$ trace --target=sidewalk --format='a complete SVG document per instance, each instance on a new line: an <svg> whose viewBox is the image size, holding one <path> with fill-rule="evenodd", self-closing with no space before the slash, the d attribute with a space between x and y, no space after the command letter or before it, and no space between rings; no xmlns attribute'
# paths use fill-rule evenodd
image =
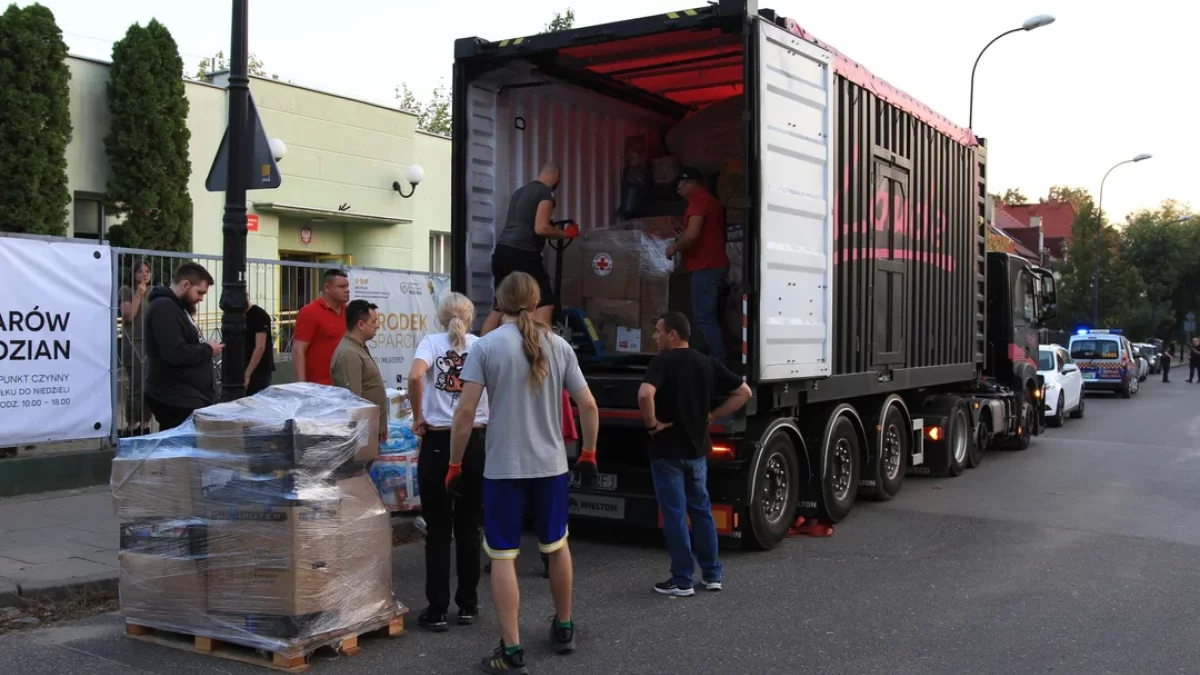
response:
<svg viewBox="0 0 1200 675"><path fill-rule="evenodd" d="M105 485L95 487L0 499L0 606L16 604L17 596L56 595L81 586L114 587L118 574L118 521L113 513L109 487Z"/></svg>

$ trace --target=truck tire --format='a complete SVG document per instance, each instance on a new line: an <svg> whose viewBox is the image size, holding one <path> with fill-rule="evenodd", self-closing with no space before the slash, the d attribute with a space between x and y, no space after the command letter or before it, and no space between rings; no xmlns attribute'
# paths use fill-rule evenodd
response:
<svg viewBox="0 0 1200 675"><path fill-rule="evenodd" d="M853 507L858 494L862 448L859 435L853 422L845 415L844 410L839 412L832 422L823 450L826 461L826 469L821 480L822 501L821 506L824 516L834 523L840 522L849 514Z"/></svg>
<svg viewBox="0 0 1200 675"><path fill-rule="evenodd" d="M752 549L767 550L774 548L786 535L793 521L799 494L799 469L795 445L791 437L785 432L776 432L763 447L755 469L748 515L750 524L750 537L747 543Z"/></svg>
<svg viewBox="0 0 1200 675"><path fill-rule="evenodd" d="M1018 431L1014 446L1016 450L1021 451L1028 449L1031 443L1036 422L1036 414L1035 403L1031 388L1026 387L1023 392L1021 401L1022 409L1019 414Z"/></svg>
<svg viewBox="0 0 1200 675"><path fill-rule="evenodd" d="M990 445L991 441L992 429L990 419L990 411L985 410L981 413L975 436L969 450L967 466L972 469L977 468L982 464L984 456Z"/></svg>
<svg viewBox="0 0 1200 675"><path fill-rule="evenodd" d="M899 493L907 471L910 459L912 439L911 427L897 402L891 402L888 407L879 426L878 459L871 468L875 471L875 487L870 496L877 501L888 501Z"/></svg>
<svg viewBox="0 0 1200 675"><path fill-rule="evenodd" d="M952 409L946 417L945 440L949 457L948 473L952 477L956 477L962 474L967 467L972 441L972 431L969 412L965 402L960 400Z"/></svg>

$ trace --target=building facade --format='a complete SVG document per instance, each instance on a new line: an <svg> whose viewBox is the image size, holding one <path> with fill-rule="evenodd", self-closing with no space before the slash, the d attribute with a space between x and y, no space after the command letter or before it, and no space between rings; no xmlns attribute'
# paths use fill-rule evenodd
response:
<svg viewBox="0 0 1200 675"><path fill-rule="evenodd" d="M269 138L281 138L288 150L279 166L283 182L279 189L249 191L247 207L252 217L248 237L249 257L449 273L450 140L418 130L412 113L269 79L251 78L250 90ZM74 133L67 151L69 188L72 198L68 236L101 240L114 221L104 213L103 201L110 170L103 142L111 123L106 91L109 63L72 56L67 60L71 70L70 105ZM191 176L188 189L193 202L193 244L196 254L221 254L224 193L209 193L203 186L227 124L227 74L218 74L209 82L186 80L189 115ZM411 198L404 198L391 187L396 180L406 187L405 172L412 163L423 167L425 178Z"/></svg>

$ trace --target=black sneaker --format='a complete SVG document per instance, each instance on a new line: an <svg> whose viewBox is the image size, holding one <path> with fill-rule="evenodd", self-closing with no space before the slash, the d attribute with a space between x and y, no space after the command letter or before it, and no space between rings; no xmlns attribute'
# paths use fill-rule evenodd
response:
<svg viewBox="0 0 1200 675"><path fill-rule="evenodd" d="M706 591L715 592L720 592L723 588L721 580L716 580L714 581L704 581L703 584Z"/></svg>
<svg viewBox="0 0 1200 675"><path fill-rule="evenodd" d="M484 658L480 664L480 668L483 672L498 675L507 675L511 674L528 675L529 671L524 662L524 650L520 649L513 653L508 653L502 641L500 646L493 652L492 656Z"/></svg>
<svg viewBox="0 0 1200 675"><path fill-rule="evenodd" d="M558 654L566 654L572 652L576 649L575 634L575 629L573 621L571 627L563 627L559 625L556 614L550 617L551 629L551 640L554 651Z"/></svg>
<svg viewBox="0 0 1200 675"><path fill-rule="evenodd" d="M478 614L478 607L471 607L469 608L459 608L457 615L457 623L460 625L472 625L475 621Z"/></svg>
<svg viewBox="0 0 1200 675"><path fill-rule="evenodd" d="M692 597L695 593L694 588L690 587L681 587L671 580L666 581L655 584L654 590L660 594L678 597Z"/></svg>
<svg viewBox="0 0 1200 675"><path fill-rule="evenodd" d="M420 613L418 619L418 623L421 627L433 632L446 632L448 628L447 616L443 613L439 614L432 613L430 608L427 608Z"/></svg>

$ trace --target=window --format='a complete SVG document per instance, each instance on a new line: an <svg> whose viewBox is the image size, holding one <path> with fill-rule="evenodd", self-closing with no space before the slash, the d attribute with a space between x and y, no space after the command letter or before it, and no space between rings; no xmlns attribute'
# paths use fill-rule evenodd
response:
<svg viewBox="0 0 1200 675"><path fill-rule="evenodd" d="M103 202L97 197L76 195L74 200L73 223L73 236L77 238L101 240L106 235L104 207Z"/></svg>
<svg viewBox="0 0 1200 675"><path fill-rule="evenodd" d="M430 238L430 247L429 272L436 274L450 274L451 270L451 238L449 234L443 233L431 233Z"/></svg>
<svg viewBox="0 0 1200 675"><path fill-rule="evenodd" d="M1118 341L1111 339L1085 338L1071 341L1071 357L1085 360L1092 359L1114 359L1119 358L1120 347Z"/></svg>
<svg viewBox="0 0 1200 675"><path fill-rule="evenodd" d="M1055 356L1053 352L1049 351L1041 351L1039 354L1039 359L1038 370L1045 371L1055 370Z"/></svg>

